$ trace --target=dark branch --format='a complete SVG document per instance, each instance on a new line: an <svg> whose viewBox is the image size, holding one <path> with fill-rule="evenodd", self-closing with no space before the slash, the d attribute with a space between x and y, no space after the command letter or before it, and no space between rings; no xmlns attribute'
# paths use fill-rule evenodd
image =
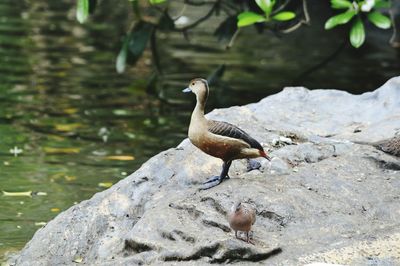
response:
<svg viewBox="0 0 400 266"><path fill-rule="evenodd" d="M303 0L303 10L304 18L299 21L299 22L292 26L286 29L282 30L280 30L280 32L285 33L290 33L297 29L302 25L309 25L310 19L308 11L307 3L306 1L308 0Z"/></svg>
<svg viewBox="0 0 400 266"><path fill-rule="evenodd" d="M213 4L216 2L214 1L196 1L188 0L184 0L184 4L186 4L194 6L201 6L207 4Z"/></svg>
<svg viewBox="0 0 400 266"><path fill-rule="evenodd" d="M290 1L288 0L284 0L286 1L282 3L278 8L274 10L273 14L275 14L281 11L282 10L288 5Z"/></svg>
<svg viewBox="0 0 400 266"><path fill-rule="evenodd" d="M335 51L323 60L317 64L308 69L302 73L293 81L293 85L295 85L305 78L305 77L309 75L313 72L320 69L325 66L330 62L336 58L346 46L347 42L346 38L339 46Z"/></svg>
<svg viewBox="0 0 400 266"><path fill-rule="evenodd" d="M153 62L155 66L156 70L158 74L162 74L162 70L160 62L157 48L156 35L157 29L155 29L152 33L150 41L150 47L152 54Z"/></svg>
<svg viewBox="0 0 400 266"><path fill-rule="evenodd" d="M175 29L178 31L183 31L183 32L187 30L195 27L203 22L209 18L214 12L220 2L220 0L219 0L215 2L214 3L213 7L209 10L207 14L199 19L193 23L189 25L185 26L181 28Z"/></svg>

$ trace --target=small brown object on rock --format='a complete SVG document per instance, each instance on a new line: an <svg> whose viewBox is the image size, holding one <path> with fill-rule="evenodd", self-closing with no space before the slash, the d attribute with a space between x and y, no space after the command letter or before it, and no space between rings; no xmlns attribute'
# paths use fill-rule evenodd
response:
<svg viewBox="0 0 400 266"><path fill-rule="evenodd" d="M251 243L249 237L249 231L250 231L253 224L255 223L256 219L256 211L250 204L238 202L232 206L231 211L229 214L228 220L231 228L235 231L235 237L242 240L242 239L238 237L237 232L240 231L246 232L246 242Z"/></svg>
<svg viewBox="0 0 400 266"><path fill-rule="evenodd" d="M400 136L396 136L388 140L385 140L375 144L376 147L381 150L387 153L395 156L400 157Z"/></svg>

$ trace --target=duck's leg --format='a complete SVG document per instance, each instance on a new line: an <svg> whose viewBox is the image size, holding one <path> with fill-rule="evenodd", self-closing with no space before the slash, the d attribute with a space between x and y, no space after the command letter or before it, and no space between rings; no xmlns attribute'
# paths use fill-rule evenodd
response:
<svg viewBox="0 0 400 266"><path fill-rule="evenodd" d="M260 169L261 165L261 163L253 159L247 159L247 171L249 172L253 170Z"/></svg>
<svg viewBox="0 0 400 266"><path fill-rule="evenodd" d="M205 183L204 181L203 186L201 189L204 190L211 188L218 185L225 179L229 178L228 173L229 169L231 165L232 161L228 161L224 162L220 176L216 176L209 178Z"/></svg>
<svg viewBox="0 0 400 266"><path fill-rule="evenodd" d="M254 245L256 244L251 240L249 236L249 232L247 230L246 234L246 238L247 236L246 241L246 242Z"/></svg>

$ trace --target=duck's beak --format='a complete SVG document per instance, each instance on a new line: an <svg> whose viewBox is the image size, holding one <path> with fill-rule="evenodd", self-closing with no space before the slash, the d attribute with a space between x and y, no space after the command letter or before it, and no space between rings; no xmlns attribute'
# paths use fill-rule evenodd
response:
<svg viewBox="0 0 400 266"><path fill-rule="evenodd" d="M187 93L193 91L189 88L185 88L182 92Z"/></svg>

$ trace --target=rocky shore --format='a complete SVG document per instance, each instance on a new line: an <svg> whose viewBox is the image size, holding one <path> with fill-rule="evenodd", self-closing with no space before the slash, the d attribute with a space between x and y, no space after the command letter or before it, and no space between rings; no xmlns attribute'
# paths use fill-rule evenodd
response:
<svg viewBox="0 0 400 266"><path fill-rule="evenodd" d="M203 265L207 263L234 263L244 266L251 262L263 265L301 265L317 262L357 265L400 265L400 158L376 148L373 143L393 138L400 130L400 77L392 79L376 91L357 95L335 90L310 90L300 87L288 88L257 103L213 111L207 116L238 125L262 143L273 158L271 162L259 158L262 168L246 173L246 161L234 161L230 171L231 179L210 190L198 191L200 184L208 177L219 173L221 162L201 152L186 139L177 147L164 151L147 161L141 168L112 187L68 209L35 233L32 239L18 255L10 260L10 265L69 265L73 264L92 265ZM257 220L253 228L253 245L235 239L225 216L237 199L251 204L257 208Z"/></svg>

